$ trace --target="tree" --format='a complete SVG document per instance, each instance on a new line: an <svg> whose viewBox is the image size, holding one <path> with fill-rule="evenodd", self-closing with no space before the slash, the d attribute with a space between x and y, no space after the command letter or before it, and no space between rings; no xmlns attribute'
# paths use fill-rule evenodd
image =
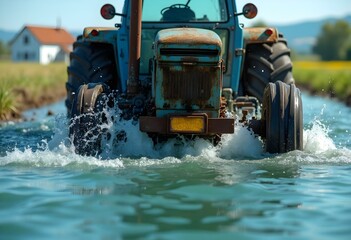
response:
<svg viewBox="0 0 351 240"><path fill-rule="evenodd" d="M249 27L267 27L268 26L267 23L262 20L259 20L255 22Z"/></svg>
<svg viewBox="0 0 351 240"><path fill-rule="evenodd" d="M344 60L351 61L351 46L350 46L346 53L346 59Z"/></svg>
<svg viewBox="0 0 351 240"><path fill-rule="evenodd" d="M347 56L347 52L349 47L349 42L351 38L351 26L345 21L339 21L334 24L328 23L323 26L320 34L317 38L316 44L313 48L313 52L321 56L321 60L345 60Z"/></svg>
<svg viewBox="0 0 351 240"><path fill-rule="evenodd" d="M0 56L2 56L5 52L5 47L2 41L0 41Z"/></svg>
<svg viewBox="0 0 351 240"><path fill-rule="evenodd" d="M10 53L8 45L5 43L3 43L0 39L0 59L3 58L4 58L8 57Z"/></svg>

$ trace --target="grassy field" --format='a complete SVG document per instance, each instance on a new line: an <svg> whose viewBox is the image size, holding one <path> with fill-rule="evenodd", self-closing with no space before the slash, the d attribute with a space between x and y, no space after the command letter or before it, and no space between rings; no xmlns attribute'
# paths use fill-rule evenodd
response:
<svg viewBox="0 0 351 240"><path fill-rule="evenodd" d="M340 100L350 105L351 103L351 61L347 62L332 62L294 61L294 77L298 86L299 84L313 93L318 94L327 95L338 98Z"/></svg>
<svg viewBox="0 0 351 240"><path fill-rule="evenodd" d="M26 109L39 106L44 104L53 102L65 96L65 83L67 79L66 70L66 63L57 63L46 65L42 65L35 63L13 63L9 61L0 61L0 120L4 120L13 118L22 111Z"/></svg>

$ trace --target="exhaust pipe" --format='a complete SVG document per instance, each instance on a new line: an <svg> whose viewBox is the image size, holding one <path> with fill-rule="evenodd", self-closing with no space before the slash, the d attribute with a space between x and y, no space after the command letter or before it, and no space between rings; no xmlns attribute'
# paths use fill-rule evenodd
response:
<svg viewBox="0 0 351 240"><path fill-rule="evenodd" d="M139 70L140 62L141 42L142 8L142 0L131 0L131 4L130 9L131 12L130 17L130 26L129 59L129 69L128 76L127 91L128 95L134 95L138 94L139 90Z"/></svg>

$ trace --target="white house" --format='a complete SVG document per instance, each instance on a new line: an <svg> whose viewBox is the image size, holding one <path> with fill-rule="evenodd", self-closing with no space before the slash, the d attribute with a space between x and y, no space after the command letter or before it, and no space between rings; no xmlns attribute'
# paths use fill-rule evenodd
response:
<svg viewBox="0 0 351 240"><path fill-rule="evenodd" d="M14 38L10 43L12 52L12 60L15 62L24 61L37 62L43 64L47 64L51 62L62 61L69 62L69 53L72 49L72 45L75 40L73 36L65 30L61 28L54 28L34 26L25 26Z"/></svg>

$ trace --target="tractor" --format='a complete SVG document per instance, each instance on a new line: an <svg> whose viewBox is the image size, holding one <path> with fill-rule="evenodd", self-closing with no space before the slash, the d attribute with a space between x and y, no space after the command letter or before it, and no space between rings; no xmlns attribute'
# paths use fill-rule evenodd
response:
<svg viewBox="0 0 351 240"><path fill-rule="evenodd" d="M106 122L106 108L117 109L115 119L122 121L132 121L157 144L171 138L183 137L189 139L202 138L219 145L223 134L233 134L237 122L245 125L264 142L265 151L271 153L285 153L290 151L303 149L303 126L301 93L294 83L290 53L287 42L275 27L246 28L239 21L239 15L251 19L257 15L257 7L249 2L239 12L234 0L125 0L122 12L116 12L114 5L106 4L99 10L103 18L109 20L118 15L122 20L113 27L86 27L73 46L68 67L67 98L65 102L69 123L69 133L77 153L83 155L98 155L102 147L102 137L105 133L101 126ZM123 131L106 137L122 140L126 137Z"/></svg>

